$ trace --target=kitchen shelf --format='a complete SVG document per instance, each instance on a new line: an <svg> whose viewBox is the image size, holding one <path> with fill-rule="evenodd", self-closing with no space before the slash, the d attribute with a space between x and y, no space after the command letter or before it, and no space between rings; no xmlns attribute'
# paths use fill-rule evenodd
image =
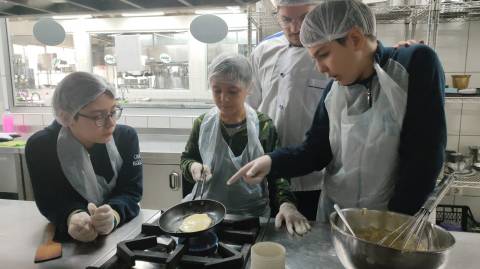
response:
<svg viewBox="0 0 480 269"><path fill-rule="evenodd" d="M369 7L376 13L377 23L385 24L390 23L403 23L407 22L424 23L428 23L428 15L430 7L429 5L404 5L398 6L377 5ZM444 22L467 21L480 21L480 1L464 1L466 2L445 3L441 3L438 10L439 14L439 22L446 23Z"/></svg>
<svg viewBox="0 0 480 269"><path fill-rule="evenodd" d="M439 12L438 22L434 18L429 23L429 10L434 10L434 4L428 5L390 5L383 3L370 6L376 16L377 24L391 24L395 23L410 24L425 24L434 25L438 23L475 21L480 21L480 1L471 1L467 0L462 2L452 2L448 1L440 3L436 11ZM250 11L248 15L251 21L259 30L259 32L272 32L270 30L280 30L276 19L269 8L262 6L254 12Z"/></svg>
<svg viewBox="0 0 480 269"><path fill-rule="evenodd" d="M452 188L465 188L476 189L480 189L480 172L477 171L472 169L470 173L462 175L461 174L457 174L455 179L451 187ZM440 179L440 177L437 181L437 183Z"/></svg>

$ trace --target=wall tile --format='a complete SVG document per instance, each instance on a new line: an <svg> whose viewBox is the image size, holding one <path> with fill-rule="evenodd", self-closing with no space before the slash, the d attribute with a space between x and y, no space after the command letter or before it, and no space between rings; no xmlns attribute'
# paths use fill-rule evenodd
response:
<svg viewBox="0 0 480 269"><path fill-rule="evenodd" d="M461 125L461 135L480 135L480 102L472 100L470 103L470 101L464 100L462 112Z"/></svg>
<svg viewBox="0 0 480 269"><path fill-rule="evenodd" d="M19 125L23 125L24 123L24 121L23 114L19 114L13 113L12 114L14 118L14 124L18 126Z"/></svg>
<svg viewBox="0 0 480 269"><path fill-rule="evenodd" d="M469 88L480 88L480 72L478 73L471 73L467 72L468 74L472 74L471 75L469 82ZM480 56L477 57L480 63Z"/></svg>
<svg viewBox="0 0 480 269"><path fill-rule="evenodd" d="M125 124L126 124L132 127L142 128L146 128L148 127L148 123L147 116L132 116L128 115L130 116L126 116L126 119Z"/></svg>
<svg viewBox="0 0 480 269"><path fill-rule="evenodd" d="M480 21L474 21L470 23L470 31L468 43L468 53L466 69L467 73L470 72L480 72L480 52L479 48L480 40Z"/></svg>
<svg viewBox="0 0 480 269"><path fill-rule="evenodd" d="M31 126L42 126L43 124L43 119L42 114L24 114L23 119L23 121L24 125Z"/></svg>
<svg viewBox="0 0 480 269"><path fill-rule="evenodd" d="M459 152L466 154L469 153L469 146L476 145L480 146L480 136L460 136L460 143Z"/></svg>
<svg viewBox="0 0 480 269"><path fill-rule="evenodd" d="M46 126L50 125L53 121L54 120L54 116L51 114L43 114L42 117L43 121L43 125Z"/></svg>
<svg viewBox="0 0 480 269"><path fill-rule="evenodd" d="M166 116L149 116L148 119L148 127L151 128L170 128L170 117Z"/></svg>
<svg viewBox="0 0 480 269"><path fill-rule="evenodd" d="M448 99L445 104L445 108L447 127L447 134L450 135L459 135L460 131L461 111L462 107L462 103L460 102L449 102Z"/></svg>
<svg viewBox="0 0 480 269"><path fill-rule="evenodd" d="M192 127L193 122L192 117L186 116L188 117L170 117L170 128L191 129Z"/></svg>
<svg viewBox="0 0 480 269"><path fill-rule="evenodd" d="M451 150L458 151L458 148L459 136L448 135L447 138L447 143L446 148L447 150Z"/></svg>
<svg viewBox="0 0 480 269"><path fill-rule="evenodd" d="M468 22L456 22L452 23L443 23L439 25L438 29L438 33L436 46L436 50L439 56L444 67L445 72L464 72L465 70L466 55L467 51L468 27Z"/></svg>

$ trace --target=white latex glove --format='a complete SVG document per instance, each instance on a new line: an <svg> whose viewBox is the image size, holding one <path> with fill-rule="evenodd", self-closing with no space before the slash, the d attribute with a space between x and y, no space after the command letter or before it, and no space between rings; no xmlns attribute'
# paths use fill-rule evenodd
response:
<svg viewBox="0 0 480 269"><path fill-rule="evenodd" d="M268 155L264 155L248 163L237 171L227 182L227 185L230 185L234 183L238 180L243 177L245 182L252 184L258 184L263 181L270 171L272 163L272 158Z"/></svg>
<svg viewBox="0 0 480 269"><path fill-rule="evenodd" d="M105 235L110 233L114 228L114 210L107 203L97 208L95 204L89 202L88 209L91 216L93 226L98 233L98 234Z"/></svg>
<svg viewBox="0 0 480 269"><path fill-rule="evenodd" d="M308 232L311 228L311 227L308 221L297 209L293 204L284 202L280 207L275 219L275 227L279 229L282 225L283 221L285 221L287 229L289 234L293 235L295 231L295 234L302 235Z"/></svg>
<svg viewBox="0 0 480 269"><path fill-rule="evenodd" d="M98 236L97 232L93 226L91 218L86 212L79 212L71 215L68 225L68 232L72 238L82 242L89 242L94 240Z"/></svg>
<svg viewBox="0 0 480 269"><path fill-rule="evenodd" d="M201 181L205 178L206 181L208 181L212 176L211 172L210 167L197 162L193 162L190 166L190 170L193 180L197 181ZM203 176L202 173L202 167L203 169Z"/></svg>

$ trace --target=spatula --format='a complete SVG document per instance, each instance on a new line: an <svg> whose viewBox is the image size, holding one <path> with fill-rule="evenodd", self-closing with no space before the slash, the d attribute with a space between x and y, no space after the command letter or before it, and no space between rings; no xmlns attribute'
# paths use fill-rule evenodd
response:
<svg viewBox="0 0 480 269"><path fill-rule="evenodd" d="M36 250L34 262L38 263L58 258L62 256L62 246L59 242L54 242L53 240L55 233L55 226L51 223L49 223L46 228L44 237L44 241L42 243Z"/></svg>

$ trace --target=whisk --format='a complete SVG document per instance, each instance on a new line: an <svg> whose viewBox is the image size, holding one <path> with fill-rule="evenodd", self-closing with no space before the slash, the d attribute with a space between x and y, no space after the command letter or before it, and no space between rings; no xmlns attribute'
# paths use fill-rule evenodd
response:
<svg viewBox="0 0 480 269"><path fill-rule="evenodd" d="M428 220L431 213L436 207L443 197L444 197L455 178L455 174L453 173L443 177L439 184L435 188L421 208L414 216L405 222L392 232L381 239L377 244L390 247L401 245L400 250L407 250L414 251L419 249L422 237L422 236L426 231ZM427 238L427 244L428 242L427 250L429 249L431 240L431 234L429 233ZM407 245L412 247L407 249ZM412 242L410 246L408 242Z"/></svg>

